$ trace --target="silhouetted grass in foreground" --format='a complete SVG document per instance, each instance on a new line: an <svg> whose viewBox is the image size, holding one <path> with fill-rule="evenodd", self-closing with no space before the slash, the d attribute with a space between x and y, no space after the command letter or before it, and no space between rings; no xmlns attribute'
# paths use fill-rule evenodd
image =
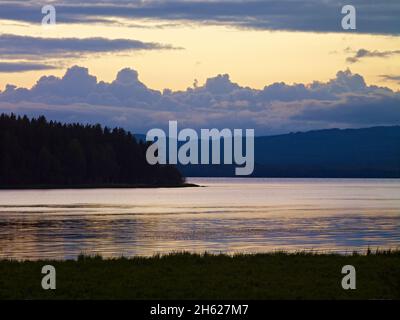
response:
<svg viewBox="0 0 400 320"><path fill-rule="evenodd" d="M368 254L360 254L354 253L350 255L320 254L300 252L291 254L282 252L248 255L221 255L178 253L162 256L109 259L105 260L99 256L91 257L80 255L77 261L0 261L0 299L400 299L400 251L386 251L372 252L368 249ZM46 291L41 288L41 267L47 263L55 266L57 273L57 289L53 291ZM343 290L341 286L342 276L341 272L343 265L353 265L357 272L357 290Z"/></svg>

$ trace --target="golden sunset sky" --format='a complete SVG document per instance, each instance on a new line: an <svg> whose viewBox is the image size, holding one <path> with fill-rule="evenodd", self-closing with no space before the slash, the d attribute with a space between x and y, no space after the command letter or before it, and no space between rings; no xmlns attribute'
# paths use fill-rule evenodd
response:
<svg viewBox="0 0 400 320"><path fill-rule="evenodd" d="M362 74L367 83L399 90L400 82L385 80L382 75L400 74L400 53L385 57L366 57L355 63L345 61L360 49L386 51L394 51L400 48L400 36L360 34L350 32L328 33L256 30L242 29L229 26L220 26L191 23L168 24L164 21L150 20L137 21L133 26L126 21L121 21L121 25L85 24L58 24L54 27L46 28L36 24L0 20L1 34L8 34L47 38L79 38L102 37L113 39L130 39L172 45L174 49L151 50L85 54L84 56L49 60L59 69L6 73L0 73L0 87L2 91L7 83L29 88L44 74L62 76L67 68L74 65L86 66L99 80L112 81L119 70L128 67L138 70L141 81L151 88L159 90L166 88L180 91L192 86L196 78L200 86L207 78L220 74L229 73L232 81L241 85L259 89L274 82L297 83L309 83L313 81L326 81L334 76L338 70L350 69L353 73Z"/></svg>

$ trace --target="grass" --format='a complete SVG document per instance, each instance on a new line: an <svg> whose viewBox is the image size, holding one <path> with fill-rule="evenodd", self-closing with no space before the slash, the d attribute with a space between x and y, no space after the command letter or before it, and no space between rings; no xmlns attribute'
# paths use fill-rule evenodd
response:
<svg viewBox="0 0 400 320"><path fill-rule="evenodd" d="M100 257L79 256L75 261L0 261L0 299L400 299L400 251L386 251L374 252L368 251L367 254L338 255L334 254L317 254L300 252L291 254L282 252L248 255L221 255L178 253L162 256L109 259L105 260ZM52 264L57 270L57 289L46 291L41 288L41 267L46 264ZM341 268L348 264L353 265L357 271L356 290L343 290L341 286L342 275Z"/></svg>

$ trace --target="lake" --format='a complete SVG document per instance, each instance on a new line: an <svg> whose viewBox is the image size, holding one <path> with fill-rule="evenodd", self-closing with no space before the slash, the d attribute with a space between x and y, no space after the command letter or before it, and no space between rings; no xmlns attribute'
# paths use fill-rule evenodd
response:
<svg viewBox="0 0 400 320"><path fill-rule="evenodd" d="M199 188L130 189L0 190L0 258L29 259L49 258L64 259L76 258L80 253L91 254L100 254L105 257L148 255L178 251L225 253L250 253L283 250L293 251L304 250L326 251L343 253L370 248L400 248L400 180L382 179L306 179L230 178L193 178L187 180L205 187Z"/></svg>

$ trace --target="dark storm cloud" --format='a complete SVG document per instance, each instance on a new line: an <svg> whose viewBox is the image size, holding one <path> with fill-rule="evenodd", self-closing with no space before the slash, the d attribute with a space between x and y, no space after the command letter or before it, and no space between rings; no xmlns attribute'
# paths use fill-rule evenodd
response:
<svg viewBox="0 0 400 320"><path fill-rule="evenodd" d="M222 24L245 28L276 30L308 31L319 32L344 32L341 28L341 7L350 3L340 0L275 0L243 1L239 0L191 1L129 1L111 0L109 1L67 1L51 2L57 7L57 18L59 22L66 23L82 22L86 23L97 22L110 23L109 19L120 18L132 19L149 18L168 20L192 21L203 23ZM357 8L357 32L364 33L399 34L400 30L400 2L396 0L352 0L351 4ZM42 17L40 9L44 2L30 1L23 3L16 1L0 4L0 18L23 21L34 23L40 23Z"/></svg>

